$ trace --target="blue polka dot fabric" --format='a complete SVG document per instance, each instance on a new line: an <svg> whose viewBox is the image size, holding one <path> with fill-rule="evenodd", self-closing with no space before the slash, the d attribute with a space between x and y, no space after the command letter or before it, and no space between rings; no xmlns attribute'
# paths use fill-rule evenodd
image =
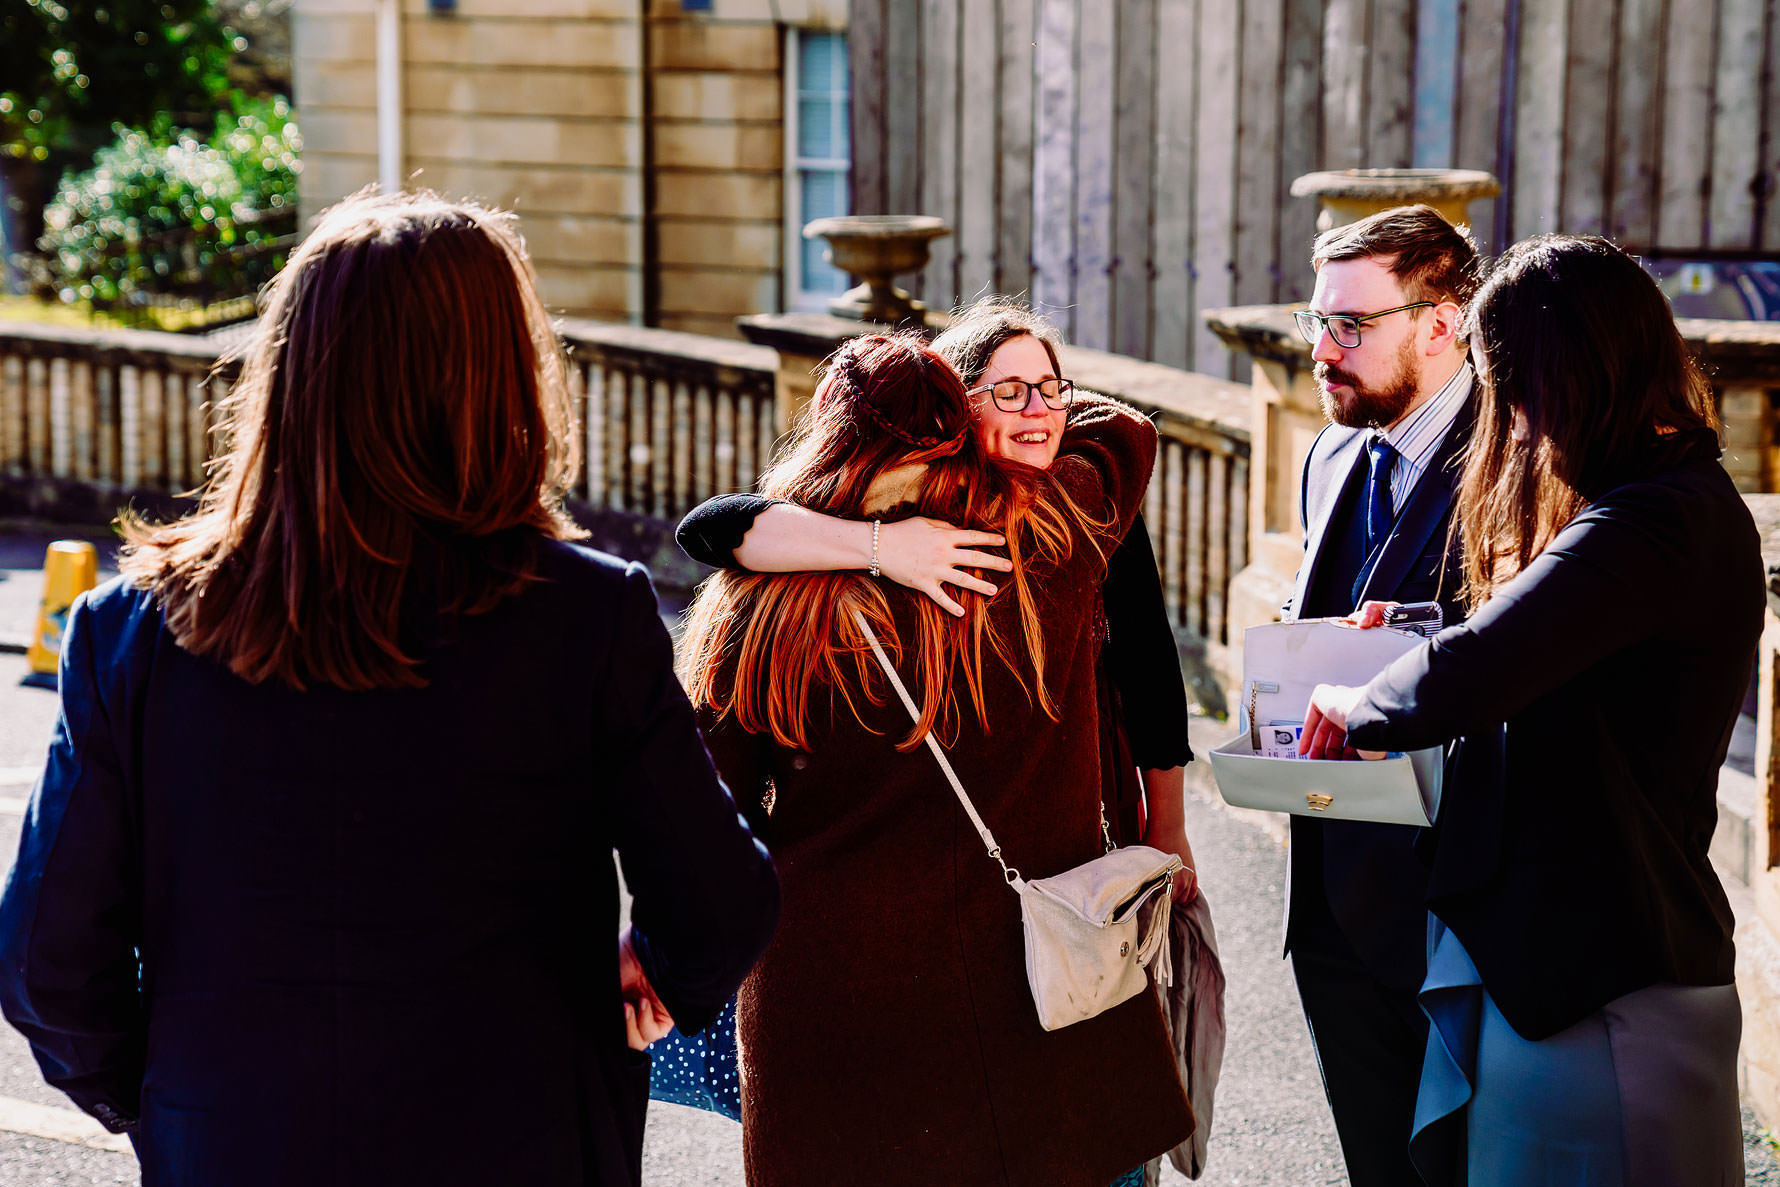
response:
<svg viewBox="0 0 1780 1187"><path fill-rule="evenodd" d="M696 1036L685 1036L676 1029L650 1046L651 1068L650 1098L718 1113L738 1122L741 1118L741 1097L735 1011L737 1003L733 995L713 1022Z"/></svg>

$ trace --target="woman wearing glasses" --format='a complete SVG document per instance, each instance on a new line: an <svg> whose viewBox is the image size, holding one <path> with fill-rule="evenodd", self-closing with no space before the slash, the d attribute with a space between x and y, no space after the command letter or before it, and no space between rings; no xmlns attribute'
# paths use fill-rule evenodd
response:
<svg viewBox="0 0 1780 1187"><path fill-rule="evenodd" d="M1750 678L1764 604L1758 532L1721 464L1714 402L1654 281L1629 257L1599 237L1543 236L1511 247L1474 299L1466 321L1483 395L1457 496L1470 618L1403 657L1362 688L1318 686L1307 713L1303 749L1314 758L1454 743L1438 822L1429 839L1429 967L1419 1000L1431 1022L1410 1153L1428 1184L1740 1185L1744 1180L1736 1072L1740 1015L1733 975L1732 912L1709 859L1719 770ZM1382 605L1367 602L1360 621L1375 626Z"/></svg>
<svg viewBox="0 0 1780 1187"><path fill-rule="evenodd" d="M1103 642L1097 697L1104 796L1116 843L1142 843L1179 855L1187 870L1176 880L1176 899L1189 901L1197 889L1182 800L1185 763L1190 762L1187 697L1148 530L1140 514L1108 557L1097 633ZM998 587L978 571L1008 572L1008 559L983 550L1004 543L996 532L966 530L921 515L885 522L841 518L761 496L741 494L712 499L686 516L677 538L689 555L705 564L764 572L865 570L924 593L950 614L964 613L946 586L993 596ZM1059 363L1060 340L1047 321L1013 302L991 297L956 315L932 348L957 371L967 391L975 437L988 454L1044 469L1053 463L1064 440L1076 391Z"/></svg>
<svg viewBox="0 0 1780 1187"><path fill-rule="evenodd" d="M725 569L704 585L690 610L683 650L686 682L719 769L779 862L786 903L778 937L741 991L737 1012L746 1077L742 1116L747 1177L751 1185L1043 1183L1055 1187L1106 1187L1190 1135L1193 1126L1154 995L1141 994L1101 1015L1045 1032L1029 995L1017 901L921 739L934 732L1007 861L1028 877L1058 873L1101 852L1101 782L1094 745L1093 617L1103 553L1133 519L1156 451L1155 429L1133 410L1106 400L1079 401L1069 438L1048 470L990 456L955 371L916 338L866 335L841 348L780 460L761 479L771 494L845 518L921 513L1004 538L1020 565L998 597L960 592L963 615L949 615L928 598L854 572L751 573ZM914 726L865 644L853 613L862 613L895 661L924 717Z"/></svg>

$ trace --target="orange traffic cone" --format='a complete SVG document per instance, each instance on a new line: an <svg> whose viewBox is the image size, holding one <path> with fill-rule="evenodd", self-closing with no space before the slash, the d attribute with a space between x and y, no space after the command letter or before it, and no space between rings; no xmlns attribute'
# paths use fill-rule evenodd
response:
<svg viewBox="0 0 1780 1187"><path fill-rule="evenodd" d="M86 541L64 540L54 542L48 547L44 566L45 584L35 627L27 652L27 661L32 671L41 674L54 674L57 669L60 648L69 613L76 598L96 585L97 555L94 546Z"/></svg>

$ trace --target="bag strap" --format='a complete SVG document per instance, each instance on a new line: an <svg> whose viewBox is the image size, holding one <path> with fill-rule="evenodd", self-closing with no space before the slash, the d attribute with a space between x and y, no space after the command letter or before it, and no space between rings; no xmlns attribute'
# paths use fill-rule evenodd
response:
<svg viewBox="0 0 1780 1187"><path fill-rule="evenodd" d="M924 738L955 793L960 804L987 848L988 855L1000 865L1005 879L1011 887L1020 881L1019 871L1006 863L1000 847L978 813L931 729ZM918 724L922 715L862 614L855 608L852 616L913 720Z"/></svg>

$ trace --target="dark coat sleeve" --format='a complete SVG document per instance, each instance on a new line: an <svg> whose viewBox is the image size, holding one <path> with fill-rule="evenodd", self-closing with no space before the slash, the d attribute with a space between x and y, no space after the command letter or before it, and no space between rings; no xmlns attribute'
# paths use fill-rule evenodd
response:
<svg viewBox="0 0 1780 1187"><path fill-rule="evenodd" d="M1693 550L1700 533L1660 485L1627 487L1576 517L1530 565L1494 595L1466 623L1449 628L1397 660L1369 683L1348 722L1350 743L1358 748L1401 751L1434 746L1502 722L1611 654L1663 629L1670 614L1686 613L1685 583L1695 578Z"/></svg>
<svg viewBox="0 0 1780 1187"><path fill-rule="evenodd" d="M713 497L688 512L676 529L676 541L683 551L695 561L716 568L741 569L734 555L758 515L781 500L747 493L739 493Z"/></svg>
<svg viewBox="0 0 1780 1187"><path fill-rule="evenodd" d="M1146 770L1168 769L1193 761L1188 739L1188 704L1174 632L1169 622L1154 551L1141 513L1109 559L1103 591L1108 630L1105 652L1108 676L1117 692L1121 714L1135 765Z"/></svg>
<svg viewBox="0 0 1780 1187"><path fill-rule="evenodd" d="M0 901L0 1009L30 1042L46 1080L116 1133L133 1127L139 1117L145 1053L145 1026L137 951L141 936L140 839L132 785L126 774L132 725L123 689L130 635L98 630L85 595L72 609L60 652L60 706L43 775L36 786L22 832L19 851Z"/></svg>
<svg viewBox="0 0 1780 1187"><path fill-rule="evenodd" d="M1103 397L1079 396L1075 402L1052 473L1073 498L1096 515L1109 514L1113 520L1107 545L1126 536L1140 509L1159 445L1155 426L1130 406Z"/></svg>
<svg viewBox="0 0 1780 1187"><path fill-rule="evenodd" d="M692 708L673 673L671 643L643 568L631 565L613 630L615 644L606 671L595 679L603 690L600 724L605 754L611 763L616 844L630 893L638 956L652 984L683 1033L695 1033L711 1022L766 947L778 918L778 882L765 848L755 839L718 776L701 741Z"/></svg>

